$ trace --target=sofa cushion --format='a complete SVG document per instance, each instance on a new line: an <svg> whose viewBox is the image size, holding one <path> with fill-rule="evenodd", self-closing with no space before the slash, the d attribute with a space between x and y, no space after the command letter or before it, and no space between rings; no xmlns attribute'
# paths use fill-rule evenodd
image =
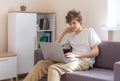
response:
<svg viewBox="0 0 120 81"><path fill-rule="evenodd" d="M44 77L39 80L40 81L47 81L47 78L44 78Z"/></svg>
<svg viewBox="0 0 120 81"><path fill-rule="evenodd" d="M44 59L41 49L36 49L34 52L34 66L39 60L43 60Z"/></svg>
<svg viewBox="0 0 120 81"><path fill-rule="evenodd" d="M114 63L118 61L120 61L120 42L112 42L108 41L104 41L100 43L99 46L99 54L97 58L96 57L96 62L94 66L97 67L105 68L109 69L113 69Z"/></svg>
<svg viewBox="0 0 120 81"><path fill-rule="evenodd" d="M98 68L94 68L86 71L83 71L69 72L63 75L62 77L62 81L114 81L114 74L113 70L104 69Z"/></svg>

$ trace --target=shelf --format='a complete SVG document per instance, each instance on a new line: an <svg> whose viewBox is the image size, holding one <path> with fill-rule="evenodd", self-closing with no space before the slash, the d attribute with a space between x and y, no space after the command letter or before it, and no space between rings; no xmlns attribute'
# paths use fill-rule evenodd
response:
<svg viewBox="0 0 120 81"><path fill-rule="evenodd" d="M9 53L3 52L0 53L0 58L9 57L16 56L16 54Z"/></svg>
<svg viewBox="0 0 120 81"><path fill-rule="evenodd" d="M41 12L37 13L31 12L9 12L8 17L8 52L17 54L17 59L18 57L17 63L18 61L18 67L19 67L17 71L18 71L18 74L30 73L28 72L33 68L34 64L34 58L33 53L34 55L34 50L39 47L39 43L42 39L42 41L46 40L52 42L56 41L55 40L55 13L53 12ZM43 19L44 21L45 22L40 22L40 19ZM49 20L49 24L47 20L47 18ZM4 57L5 56L0 56L0 57ZM39 28L42 27L42 29ZM18 51L15 50L19 49L18 50ZM16 30L13 30L14 29ZM17 32L18 31L20 32ZM30 59L27 59L28 58Z"/></svg>
<svg viewBox="0 0 120 81"><path fill-rule="evenodd" d="M49 12L47 11L37 12L25 11L11 11L7 13L31 13L44 14L55 14L55 12L53 11Z"/></svg>
<svg viewBox="0 0 120 81"><path fill-rule="evenodd" d="M55 40L55 13L53 12L48 12L44 13L45 12L41 13L37 13L37 31L36 29L37 35L37 48L40 48L40 43L38 42L42 42L40 41L45 42L54 42Z"/></svg>
<svg viewBox="0 0 120 81"><path fill-rule="evenodd" d="M106 27L102 27L102 29L109 31L120 31L120 27L112 27L104 26Z"/></svg>
<svg viewBox="0 0 120 81"><path fill-rule="evenodd" d="M55 30L37 30L37 32L42 32L47 31L51 31L51 32Z"/></svg>

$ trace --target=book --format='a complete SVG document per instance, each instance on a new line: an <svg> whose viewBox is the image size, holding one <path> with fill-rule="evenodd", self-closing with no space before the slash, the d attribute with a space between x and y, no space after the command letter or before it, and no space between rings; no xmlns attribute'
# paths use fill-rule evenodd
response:
<svg viewBox="0 0 120 81"><path fill-rule="evenodd" d="M39 38L39 41L42 42L49 42L48 39L48 37L47 36L43 36ZM39 43L38 48L40 48L40 44Z"/></svg>
<svg viewBox="0 0 120 81"><path fill-rule="evenodd" d="M50 28L50 23L49 18L46 18L45 21L45 30L49 30Z"/></svg>
<svg viewBox="0 0 120 81"><path fill-rule="evenodd" d="M43 35L48 37L48 42L51 42L51 31L45 31L44 33L45 34Z"/></svg>
<svg viewBox="0 0 120 81"><path fill-rule="evenodd" d="M39 24L40 30L43 30L43 27L44 19L40 19Z"/></svg>
<svg viewBox="0 0 120 81"><path fill-rule="evenodd" d="M50 28L50 23L49 18L42 18L41 20L40 18L39 25L40 29L43 30L49 30Z"/></svg>

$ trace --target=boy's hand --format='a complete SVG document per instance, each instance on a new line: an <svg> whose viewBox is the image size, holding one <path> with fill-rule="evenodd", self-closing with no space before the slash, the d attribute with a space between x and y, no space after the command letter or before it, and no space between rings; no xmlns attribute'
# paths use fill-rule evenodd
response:
<svg viewBox="0 0 120 81"><path fill-rule="evenodd" d="M65 53L65 57L70 58L70 57L74 57L75 59L75 54L73 54L69 52L67 53Z"/></svg>
<svg viewBox="0 0 120 81"><path fill-rule="evenodd" d="M70 27L69 27L65 29L64 32L65 34L73 32L73 29Z"/></svg>
<svg viewBox="0 0 120 81"><path fill-rule="evenodd" d="M71 27L67 27L69 28L66 28L56 40L56 43L60 43L65 34L73 32L73 28Z"/></svg>

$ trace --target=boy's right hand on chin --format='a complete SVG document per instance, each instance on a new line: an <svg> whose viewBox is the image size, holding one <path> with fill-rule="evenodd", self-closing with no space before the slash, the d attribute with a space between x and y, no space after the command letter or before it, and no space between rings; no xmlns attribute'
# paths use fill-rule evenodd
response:
<svg viewBox="0 0 120 81"><path fill-rule="evenodd" d="M71 27L69 27L65 29L64 32L65 34L70 33L74 32L73 31Z"/></svg>

